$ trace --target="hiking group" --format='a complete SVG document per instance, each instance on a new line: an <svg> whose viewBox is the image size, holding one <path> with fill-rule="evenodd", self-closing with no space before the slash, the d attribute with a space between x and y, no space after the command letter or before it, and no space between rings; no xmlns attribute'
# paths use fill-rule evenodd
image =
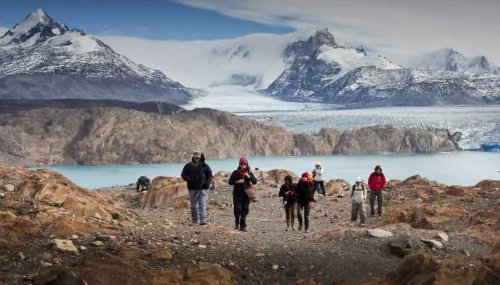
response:
<svg viewBox="0 0 500 285"><path fill-rule="evenodd" d="M319 161L311 172L303 172L298 182L294 184L292 176L288 175L284 178L284 183L280 188L279 192L286 214L286 231L295 229L295 215L297 216L299 232L303 229L307 233L309 229L309 215L312 202L316 202L314 196L316 192L326 197L326 190L324 178L325 171ZM207 225L206 203L208 195L208 190L212 182L213 175L210 166L206 163L204 154L200 152L194 152L191 161L184 166L181 175L182 179L187 182L187 186L189 193L191 216L192 222L196 225L200 220L200 225ZM257 184L257 179L253 173L247 159L243 157L239 159L238 168L233 171L229 178L228 184L233 186L233 204L235 223L235 230L246 232L247 228L246 218L250 211L250 204L255 198L255 190L253 185ZM386 179L381 167L377 165L368 178L370 212L371 216L375 216L375 201L377 201L377 213L379 217L383 214L383 192L386 187ZM351 210L351 221L356 222L359 216L361 227L366 223L365 203L368 192L363 183L361 177L357 177L355 184L350 188ZM141 176L137 182L137 191L141 185L146 190L150 183L147 177Z"/></svg>

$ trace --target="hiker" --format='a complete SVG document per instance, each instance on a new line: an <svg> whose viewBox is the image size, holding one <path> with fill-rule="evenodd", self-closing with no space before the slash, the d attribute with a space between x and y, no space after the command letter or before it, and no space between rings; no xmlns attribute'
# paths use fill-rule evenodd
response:
<svg viewBox="0 0 500 285"><path fill-rule="evenodd" d="M309 221L310 203L314 200L312 196L312 182L309 178L309 174L306 172L304 172L301 177L300 181L296 184L295 189L295 193L298 205L297 206L297 213L299 225L299 231L303 230L302 229L303 219L304 218L304 229L307 234L309 227ZM302 211L304 211L304 217L302 215Z"/></svg>
<svg viewBox="0 0 500 285"><path fill-rule="evenodd" d="M246 158L242 157L239 161L239 165L237 169L232 173L229 179L229 185L234 185L233 192L233 201L235 221L235 230L239 230L244 232L248 231L247 230L246 218L249 213L249 206L251 201L247 194L246 190L250 188L257 183L257 179L252 172L250 167Z"/></svg>
<svg viewBox="0 0 500 285"><path fill-rule="evenodd" d="M148 191L147 190L150 185L150 180L149 178L145 176L140 176L136 183L136 191L138 192ZM141 188L141 190L139 191L139 188Z"/></svg>
<svg viewBox="0 0 500 285"><path fill-rule="evenodd" d="M283 203L286 215L286 220L287 226L286 231L288 231L291 223L292 232L293 230L294 232L295 210L296 199L295 192L295 186L292 182L292 176L288 175L284 178L285 183L281 187L279 192L279 196L283 198Z"/></svg>
<svg viewBox="0 0 500 285"><path fill-rule="evenodd" d="M326 193L324 181L324 170L322 167L320 162L317 162L315 166L315 168L312 172L313 178L313 197L316 192L319 185L320 186L322 191L323 196L326 197Z"/></svg>
<svg viewBox="0 0 500 285"><path fill-rule="evenodd" d="M212 171L208 164L205 163L205 157L203 153L194 151L191 162L187 163L184 167L181 174L182 179L186 181L190 199L191 207L191 212L192 222L197 225L198 221L198 213L199 211L200 225L207 225L206 202L209 188L212 182Z"/></svg>
<svg viewBox="0 0 500 285"><path fill-rule="evenodd" d="M368 185L370 189L370 196L369 200L370 204L370 210L371 216L375 216L374 203L377 198L378 207L377 212L378 210L378 216L382 216L383 212L383 191L386 186L386 180L385 176L382 171L381 165L377 165L374 172L370 175L368 181Z"/></svg>
<svg viewBox="0 0 500 285"><path fill-rule="evenodd" d="M365 201L367 192L364 186L360 177L357 177L355 185L352 186L351 193L351 200L352 204L351 215L351 221L356 222L359 214L360 220L360 225L363 226L365 225L366 217L364 206Z"/></svg>

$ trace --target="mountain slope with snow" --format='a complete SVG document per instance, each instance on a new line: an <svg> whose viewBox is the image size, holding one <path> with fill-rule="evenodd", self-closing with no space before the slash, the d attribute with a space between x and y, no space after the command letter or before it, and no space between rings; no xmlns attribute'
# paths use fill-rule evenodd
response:
<svg viewBox="0 0 500 285"><path fill-rule="evenodd" d="M74 29L70 30L66 25L56 22L41 9L37 9L29 14L23 21L7 31L0 39L0 96L5 99L47 99L70 98L97 99L112 99L128 101L151 101L155 100L180 104L188 102L193 96L191 90L168 78L161 72L136 63L123 56L116 53L108 46L98 39L86 35L83 31Z"/></svg>
<svg viewBox="0 0 500 285"><path fill-rule="evenodd" d="M447 61L430 61L421 66L422 70L418 69L403 68L393 64L383 57L366 54L362 48L344 48L334 44L319 46L311 55L299 57L267 88L263 92L275 98L295 102L311 102L335 104L340 104L351 107L412 106L500 104L500 77L494 67L477 58L469 60L457 53L450 53ZM437 58L443 60L443 56Z"/></svg>
<svg viewBox="0 0 500 285"><path fill-rule="evenodd" d="M481 73L488 73L498 75L500 75L500 68L492 64L483 56L475 56L471 58L467 58L462 54L450 48L440 50L427 54L422 57L415 59L410 62L409 67L425 70L437 70L458 72Z"/></svg>

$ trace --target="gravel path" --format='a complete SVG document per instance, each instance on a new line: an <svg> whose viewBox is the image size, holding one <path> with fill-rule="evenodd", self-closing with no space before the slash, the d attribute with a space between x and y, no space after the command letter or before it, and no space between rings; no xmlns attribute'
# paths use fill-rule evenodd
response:
<svg viewBox="0 0 500 285"><path fill-rule="evenodd" d="M247 219L248 232L244 233L233 230L234 224L233 210L231 206L231 190L227 188L221 191L209 191L209 205L216 210L209 211L208 226L191 225L189 209L175 209L168 207L148 211L135 210L140 225L129 228L130 242L136 237L146 244L159 246L166 240L174 253L173 264L181 264L194 261L206 261L223 265L229 267L236 275L240 284L292 284L303 278L309 278L327 285L334 280L344 278L356 281L373 276L379 276L393 271L400 259L389 252L387 245L388 240L370 237L364 229L350 222L350 204L347 198L319 197L311 210L309 233L294 231L286 232L285 213L282 207L281 198L277 197L278 189L270 188L260 191L259 201L250 205L250 214ZM368 218L367 229L376 222L377 218ZM107 190L114 192L124 188L115 187Z"/></svg>

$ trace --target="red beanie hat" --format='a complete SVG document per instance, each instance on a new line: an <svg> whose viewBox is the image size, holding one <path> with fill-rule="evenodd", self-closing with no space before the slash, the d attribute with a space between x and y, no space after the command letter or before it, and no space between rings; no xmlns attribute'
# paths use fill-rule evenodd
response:
<svg viewBox="0 0 500 285"><path fill-rule="evenodd" d="M241 157L239 160L239 164L243 164L248 165L248 161L247 160L245 157Z"/></svg>
<svg viewBox="0 0 500 285"><path fill-rule="evenodd" d="M309 178L309 176L308 172L304 172L302 175L302 178Z"/></svg>

